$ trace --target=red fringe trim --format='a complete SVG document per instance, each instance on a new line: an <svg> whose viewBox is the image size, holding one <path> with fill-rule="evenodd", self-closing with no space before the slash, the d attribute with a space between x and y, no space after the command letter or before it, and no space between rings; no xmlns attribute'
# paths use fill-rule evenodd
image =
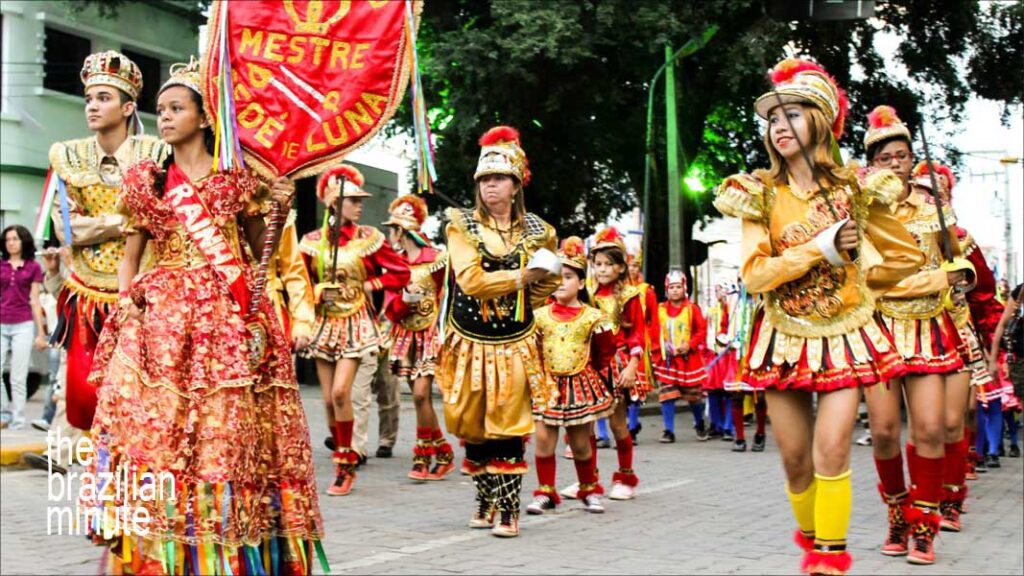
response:
<svg viewBox="0 0 1024 576"><path fill-rule="evenodd" d="M612 479L613 483L617 482L632 487L637 487L639 480L635 473L624 473L620 471L616 471L613 475Z"/></svg>
<svg viewBox="0 0 1024 576"><path fill-rule="evenodd" d="M463 461L462 468L466 470L469 474L473 476L486 472L486 466L464 458Z"/></svg>
<svg viewBox="0 0 1024 576"><path fill-rule="evenodd" d="M813 550L814 540L813 536L809 537L804 535L801 529L796 529L794 532L794 541L797 546L805 552L810 552Z"/></svg>
<svg viewBox="0 0 1024 576"><path fill-rule="evenodd" d="M579 484L579 489L577 493L577 499L582 500L587 496L594 494L604 495L604 489L598 483L590 484Z"/></svg>
<svg viewBox="0 0 1024 576"><path fill-rule="evenodd" d="M421 444L418 442L413 448L413 452L414 458L421 458L429 460L435 453L435 447L430 444Z"/></svg>
<svg viewBox="0 0 1024 576"><path fill-rule="evenodd" d="M524 461L512 462L502 459L491 459L486 466L486 472L493 474L526 474L528 471L528 464Z"/></svg>
<svg viewBox="0 0 1024 576"><path fill-rule="evenodd" d="M349 450L344 451L335 451L333 454L333 462L337 464L346 465L354 465L358 463L359 457L355 451Z"/></svg>
<svg viewBox="0 0 1024 576"><path fill-rule="evenodd" d="M839 554L823 553L811 550L805 554L801 567L802 571L808 574L844 575L848 572L852 565L852 558L849 553L845 551Z"/></svg>
<svg viewBox="0 0 1024 576"><path fill-rule="evenodd" d="M966 484L955 487L944 487L943 501L946 502L961 504L965 501L968 489Z"/></svg>
<svg viewBox="0 0 1024 576"><path fill-rule="evenodd" d="M556 505L561 504L562 500L557 490L553 486L547 485L540 485L533 493L534 496L544 495L549 497ZM582 494L584 490L580 489L580 494ZM581 499L582 495L577 497Z"/></svg>
<svg viewBox="0 0 1024 576"><path fill-rule="evenodd" d="M941 516L935 512L927 512L914 506L909 506L905 513L906 518L909 524L915 529L919 526L926 525L930 527L933 533L937 534L940 529Z"/></svg>

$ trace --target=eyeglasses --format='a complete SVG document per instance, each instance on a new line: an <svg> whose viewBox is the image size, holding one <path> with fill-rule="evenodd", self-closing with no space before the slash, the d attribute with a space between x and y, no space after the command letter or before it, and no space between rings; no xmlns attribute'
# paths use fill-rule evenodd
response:
<svg viewBox="0 0 1024 576"><path fill-rule="evenodd" d="M893 159L899 160L901 162L908 160L913 156L910 153L902 151L892 154L882 154L875 157L875 163L886 165L891 163Z"/></svg>

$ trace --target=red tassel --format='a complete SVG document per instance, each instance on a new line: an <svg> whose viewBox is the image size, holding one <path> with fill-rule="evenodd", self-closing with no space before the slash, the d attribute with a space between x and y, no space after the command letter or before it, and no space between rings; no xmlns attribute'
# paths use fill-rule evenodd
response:
<svg viewBox="0 0 1024 576"><path fill-rule="evenodd" d="M631 487L637 487L639 480L635 473L624 473L620 471L616 471L613 475L612 481L614 483L618 482Z"/></svg>
<svg viewBox="0 0 1024 576"><path fill-rule="evenodd" d="M549 497L556 505L561 504L561 499L559 493L553 486L547 485L541 485L533 493L534 496L544 495ZM581 498L578 494L577 498Z"/></svg>
<svg viewBox="0 0 1024 576"><path fill-rule="evenodd" d="M852 558L849 553L845 551L839 554L817 552L812 550L805 554L801 567L802 571L809 574L843 575L847 573L852 565Z"/></svg>
<svg viewBox="0 0 1024 576"><path fill-rule="evenodd" d="M814 536L805 536L800 528L794 531L794 541L799 548L806 552L809 552L813 550L814 542Z"/></svg>

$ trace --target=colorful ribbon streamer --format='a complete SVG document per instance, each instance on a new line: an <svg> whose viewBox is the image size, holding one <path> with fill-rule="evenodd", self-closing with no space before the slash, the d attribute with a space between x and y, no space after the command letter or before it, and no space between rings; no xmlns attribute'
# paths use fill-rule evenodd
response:
<svg viewBox="0 0 1024 576"><path fill-rule="evenodd" d="M430 128L426 113L426 108L418 62L418 56L416 46L416 34L412 0L406 0L407 34L407 42L411 64L410 96L412 105L414 133L417 152L417 175L418 189L420 193L427 192L433 193L433 184L437 179L436 171L434 163L435 159Z"/></svg>

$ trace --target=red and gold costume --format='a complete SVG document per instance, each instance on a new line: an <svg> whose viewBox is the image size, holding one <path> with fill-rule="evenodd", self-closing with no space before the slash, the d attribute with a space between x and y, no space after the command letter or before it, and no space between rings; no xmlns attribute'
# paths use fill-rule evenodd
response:
<svg viewBox="0 0 1024 576"><path fill-rule="evenodd" d="M433 378L440 345L437 329L442 290L445 283L447 257L444 251L434 248L419 232L428 215L426 203L418 196L408 195L394 200L389 208L391 216L384 224L397 227L414 239L420 249L414 260L403 254L411 272L409 286L419 287L415 296L406 288L401 294L391 293L386 304L386 314L391 323L390 339L391 343L390 360L394 374L412 383L419 378L428 377ZM454 458L452 447L445 438L440 426L424 426L418 421L414 451L414 468L410 475L416 479L442 479ZM437 463L429 474L431 457L436 457Z"/></svg>
<svg viewBox="0 0 1024 576"><path fill-rule="evenodd" d="M382 232L375 228L348 222L338 226L335 219L343 217L328 208L325 212L323 228L304 234L299 247L310 275L315 282L314 295L317 316L310 343L300 354L304 357L335 363L343 359L361 360L365 355L378 353L383 339L365 283L369 281L374 291L402 289L409 281L409 269L402 257L395 253ZM352 447L353 420L334 420L336 481L327 492L333 495L345 495L350 489L359 455ZM363 190L364 178L355 167L342 164L322 174L318 183L318 195L323 201L332 185L339 184L341 198L364 198L371 195Z"/></svg>
<svg viewBox="0 0 1024 576"><path fill-rule="evenodd" d="M400 290L409 282L409 269L403 258L393 250L382 232L374 227L348 223L339 228L340 233L337 239L336 274L331 270L335 265L334 249L331 245L330 218L337 217L327 215L323 228L304 235L299 245L310 277L315 281L314 296L317 306L317 317L313 330L313 340L302 354L306 358L318 358L332 362L345 358L360 358L364 353L379 349L382 337L372 309L372 303L364 289L364 282L370 281L375 290ZM345 186L362 188L362 174L349 178Z"/></svg>
<svg viewBox="0 0 1024 576"><path fill-rule="evenodd" d="M52 208L52 217L58 237L71 246L71 271L58 298L58 323L53 336L53 342L62 344L67 351L67 420L75 428L90 429L96 407L96 389L88 382L94 354L104 322L118 300L118 268L123 257L125 241L124 218L116 209L120 201L123 172L136 162L147 158L161 162L168 152L167 146L155 138L140 135L128 137L113 155L106 154L94 137L55 143L48 152L52 170L66 185L68 210L70 215L71 237L67 237L59 201ZM140 69L125 56L112 51L89 55L80 74L86 89L98 85L112 86L126 93L135 100L143 88Z"/></svg>
<svg viewBox="0 0 1024 576"><path fill-rule="evenodd" d="M556 248L555 229L530 212L512 219L508 229L500 228L495 220L481 210L449 209L446 233L451 266L455 281L444 321L443 347L436 374L443 393L447 430L466 442L466 464L477 489L477 509L470 526L491 527L496 510L502 517L494 529L497 536L515 536L518 532L519 500L523 474L527 472L522 438L534 431L532 413L552 405L558 392L546 370L533 313L557 287L561 278L552 274L529 286L522 283L527 263L541 248L553 253ZM516 129L499 127L490 130L479 140L482 149L474 179L494 174L508 175L524 187L529 184L529 169Z"/></svg>
<svg viewBox="0 0 1024 576"><path fill-rule="evenodd" d="M750 294L762 294L764 308L756 315L741 377L755 388L826 393L843 388L874 385L902 374L905 369L886 329L875 317L875 298L922 265L921 254L908 233L888 210L902 189L902 181L890 171L871 173L802 192L760 170L754 174L727 177L716 193L715 205L724 215L742 218L743 234L741 276ZM797 494L787 490L800 529L796 539L805 551L802 569L809 573L846 573L852 562L845 545L851 509L850 470L833 477L815 473L806 491ZM832 146L842 133L847 107L845 95L824 69L808 61L787 58L770 72L774 89L757 99L754 109L765 119L779 105L797 103L818 109L832 126ZM859 258L853 262L835 250L835 232L847 217L856 223L860 233ZM852 422L835 425L852 427Z"/></svg>
<svg viewBox="0 0 1024 576"><path fill-rule="evenodd" d="M708 382L708 375L704 362L704 353L706 348L707 324L699 306L687 297L678 306L669 301L659 304L659 320L661 335L660 354L654 359L654 375L660 384L659 395L659 402L681 399L689 401L699 401L703 388ZM685 354L676 352L682 347L683 341L689 345L689 351Z"/></svg>
<svg viewBox="0 0 1024 576"><path fill-rule="evenodd" d="M267 278L267 291L288 340L298 337L311 337L316 318L314 306L312 285L299 246L299 241L295 227L296 212L292 210L289 214L282 230L278 246L270 261Z"/></svg>

